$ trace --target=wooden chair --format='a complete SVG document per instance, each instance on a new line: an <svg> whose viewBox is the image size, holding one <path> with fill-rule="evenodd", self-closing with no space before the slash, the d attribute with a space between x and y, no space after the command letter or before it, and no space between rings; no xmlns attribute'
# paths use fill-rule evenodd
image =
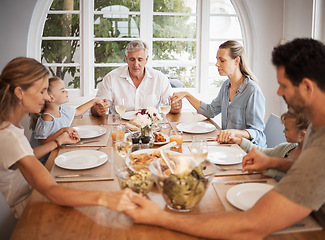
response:
<svg viewBox="0 0 325 240"><path fill-rule="evenodd" d="M284 126L281 121L280 117L272 113L271 113L268 119L265 127L264 132L266 136L266 143L268 148L273 148L276 146L281 143L286 142L286 140L285 136L283 132L284 128Z"/></svg>
<svg viewBox="0 0 325 240"><path fill-rule="evenodd" d="M0 231L1 235L0 238L4 240L9 240L11 235L13 231L17 221L14 217L14 215L12 211L2 193L0 193L0 213L1 211L0 218Z"/></svg>

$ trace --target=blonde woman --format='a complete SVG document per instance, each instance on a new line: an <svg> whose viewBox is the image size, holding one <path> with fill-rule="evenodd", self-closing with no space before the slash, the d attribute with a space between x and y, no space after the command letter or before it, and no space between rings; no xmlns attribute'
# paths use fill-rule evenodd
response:
<svg viewBox="0 0 325 240"><path fill-rule="evenodd" d="M227 76L228 78L223 84L217 96L209 105L197 99L188 92L178 92L173 94L172 101L178 101L185 97L198 112L209 118L213 118L220 113L222 114L222 130L217 139L220 143L228 142L230 137L237 137L249 139L255 144L264 147L266 146L266 138L264 132L265 98L260 88L256 82L256 77L252 74L247 65L244 49L237 41L227 41L220 45L216 56L217 60L216 66L221 76Z"/></svg>
<svg viewBox="0 0 325 240"><path fill-rule="evenodd" d="M129 201L128 195L129 191L113 192L106 192L86 191L67 188L57 184L43 165L37 159L27 139L24 135L24 130L19 123L24 116L29 113L36 113L40 112L44 105L45 100L49 98L47 93L48 83L48 70L40 63L33 59L22 57L13 60L6 65L0 76L0 153L0 190L4 196L14 212L16 217L19 217L25 205L27 199L33 187L52 202L59 205L72 206L100 205L114 210L121 211L135 207L135 205ZM68 143L69 134L65 132L61 135L52 141L39 147L53 150L64 142ZM70 143L80 140L71 138Z"/></svg>

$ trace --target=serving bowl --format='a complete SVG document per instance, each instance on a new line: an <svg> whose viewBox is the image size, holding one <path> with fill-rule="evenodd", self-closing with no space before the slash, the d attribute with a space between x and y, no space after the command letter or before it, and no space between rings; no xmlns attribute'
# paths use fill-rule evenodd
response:
<svg viewBox="0 0 325 240"><path fill-rule="evenodd" d="M199 203L205 194L211 180L214 175L217 171L217 167L213 164L207 161L200 163L195 163L190 157L186 159L182 159L182 161L190 161L184 165L192 166L190 165L194 166L187 171L181 173L177 173L172 174L162 159L158 159L152 162L149 166L149 168L153 175L158 188L162 195L169 209L181 212L187 212L193 210Z"/></svg>
<svg viewBox="0 0 325 240"><path fill-rule="evenodd" d="M121 189L128 188L137 193L141 193L144 195L148 194L151 190L153 186L154 182L154 178L149 170L146 166L133 166L132 171L131 169L127 167L123 167L123 168L117 170L116 175Z"/></svg>

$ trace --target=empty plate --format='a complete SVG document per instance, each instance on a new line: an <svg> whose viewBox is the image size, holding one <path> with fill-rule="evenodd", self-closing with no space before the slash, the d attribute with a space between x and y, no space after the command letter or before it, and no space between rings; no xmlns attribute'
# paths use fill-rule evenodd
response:
<svg viewBox="0 0 325 240"><path fill-rule="evenodd" d="M214 131L216 128L213 124L204 122L183 122L185 123L181 123L176 126L178 130L189 133L194 133L198 134L207 133Z"/></svg>
<svg viewBox="0 0 325 240"><path fill-rule="evenodd" d="M231 147L227 146L218 146L212 150L209 149L209 152L207 158L210 162L217 164L224 165L232 165L241 163L243 158L246 154L245 152L238 148Z"/></svg>
<svg viewBox="0 0 325 240"><path fill-rule="evenodd" d="M77 126L73 127L78 133L80 138L82 139L93 138L100 136L106 133L106 128L95 125L80 125L82 126Z"/></svg>

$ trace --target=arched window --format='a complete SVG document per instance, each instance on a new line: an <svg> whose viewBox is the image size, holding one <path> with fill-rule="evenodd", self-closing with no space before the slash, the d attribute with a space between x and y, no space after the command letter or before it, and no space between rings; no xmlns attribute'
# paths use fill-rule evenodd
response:
<svg viewBox="0 0 325 240"><path fill-rule="evenodd" d="M167 75L173 87L178 88L185 88L193 93L201 93L206 97L215 97L222 83L225 79L220 77L215 66L217 49L222 42L231 39L241 42L248 51L251 44L248 38L250 36L249 27L244 8L240 1L221 0L93 0L39 0L35 9L29 34L28 55L39 60L50 69L51 74L61 77L72 95L83 97L91 97L95 95L98 84L108 72L124 64L124 49L128 42L137 39L142 39L150 46L148 65L161 71Z"/></svg>

